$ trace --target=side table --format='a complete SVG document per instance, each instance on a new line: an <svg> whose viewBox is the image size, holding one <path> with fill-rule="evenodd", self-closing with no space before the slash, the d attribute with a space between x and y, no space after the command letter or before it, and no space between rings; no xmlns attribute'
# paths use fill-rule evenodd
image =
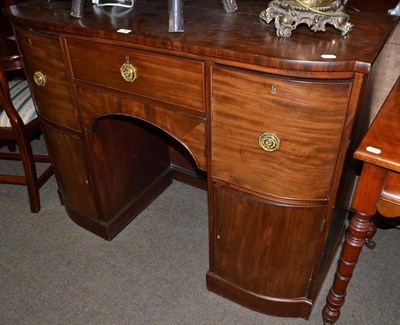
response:
<svg viewBox="0 0 400 325"><path fill-rule="evenodd" d="M372 219L377 212L384 217L396 217L400 215L400 77L399 77L366 135L353 156L364 163L353 205L354 214L351 219L333 284L327 297L327 303L323 310L324 324L334 324L340 316L340 310L345 300L346 290L364 244L370 247L374 246L372 239L376 231L376 219Z"/></svg>

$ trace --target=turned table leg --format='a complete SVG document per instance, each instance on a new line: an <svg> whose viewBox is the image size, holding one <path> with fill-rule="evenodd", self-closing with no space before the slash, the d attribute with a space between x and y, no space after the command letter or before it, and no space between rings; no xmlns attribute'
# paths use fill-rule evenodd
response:
<svg viewBox="0 0 400 325"><path fill-rule="evenodd" d="M371 234L370 230L374 231L371 225L371 218L375 215L377 203L379 200L386 176L387 171L378 167L366 163L363 168L362 173L354 201L353 205L355 213L351 219L349 227L346 234L345 241L340 258L334 281L327 297L327 302L323 310L323 316L324 324L332 324L336 322L340 315L340 310L345 300L346 290L352 275L359 256L364 245L367 234Z"/></svg>
<svg viewBox="0 0 400 325"><path fill-rule="evenodd" d="M331 288L327 297L327 303L323 311L324 324L332 324L337 321L340 315L340 310L345 301L346 289L352 276L352 274L365 241L366 236L369 230L370 220L373 216L356 211L352 218L347 232L342 254L341 255L333 286Z"/></svg>

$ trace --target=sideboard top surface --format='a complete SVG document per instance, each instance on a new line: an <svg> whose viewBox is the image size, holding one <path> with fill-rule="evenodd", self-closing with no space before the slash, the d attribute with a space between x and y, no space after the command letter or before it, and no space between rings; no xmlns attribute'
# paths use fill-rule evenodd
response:
<svg viewBox="0 0 400 325"><path fill-rule="evenodd" d="M386 15L387 9L395 7L397 0L374 1L350 0L349 3L359 9L359 12L346 9L355 28L344 38L341 33L328 24L326 32L313 32L304 25L299 25L290 38L281 38L277 36L273 22L266 26L259 18L260 12L268 6L268 1L262 0L238 1L239 10L234 13L226 13L218 0L186 0L184 9L185 33L168 33L168 0L136 0L133 8L129 9L110 7L99 8L86 1L85 16L81 19L70 17L71 1L56 1L32 0L8 8L7 13L14 22L36 29L59 33L93 37L181 52L281 69L312 71L356 71L368 73L370 67L398 22L398 17ZM336 59L322 59L321 54L334 54ZM133 30L128 34L118 33L119 28Z"/></svg>

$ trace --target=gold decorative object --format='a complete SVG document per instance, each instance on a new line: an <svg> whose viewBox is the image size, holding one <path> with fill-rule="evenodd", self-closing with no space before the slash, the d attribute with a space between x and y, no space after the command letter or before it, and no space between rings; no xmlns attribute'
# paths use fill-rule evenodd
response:
<svg viewBox="0 0 400 325"><path fill-rule="evenodd" d="M344 37L352 29L353 25L349 22L350 16L344 12L344 6L348 0L275 0L270 2L268 8L261 12L260 17L264 23L269 24L273 19L277 31L277 35L283 37L290 37L293 30L300 24L307 24L310 29L315 32L320 31L325 31L326 24L333 25L337 30L341 31Z"/></svg>
<svg viewBox="0 0 400 325"><path fill-rule="evenodd" d="M35 83L39 86L45 86L46 82L46 78L45 74L44 74L40 71L36 71L34 74L34 79Z"/></svg>
<svg viewBox="0 0 400 325"><path fill-rule="evenodd" d="M120 69L121 75L125 81L132 82L137 78L137 68L133 65L130 62L130 60L129 56L126 56L125 58L126 62L122 65Z"/></svg>
<svg viewBox="0 0 400 325"><path fill-rule="evenodd" d="M280 140L277 135L271 132L265 132L259 136L259 144L262 149L268 152L272 152L278 150L280 146Z"/></svg>

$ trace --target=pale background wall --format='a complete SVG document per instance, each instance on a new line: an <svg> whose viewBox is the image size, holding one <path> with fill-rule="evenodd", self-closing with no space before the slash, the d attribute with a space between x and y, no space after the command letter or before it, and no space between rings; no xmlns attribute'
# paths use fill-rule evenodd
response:
<svg viewBox="0 0 400 325"><path fill-rule="evenodd" d="M377 62L379 72L375 75L375 79L373 89L372 99L371 106L372 104L371 122L379 110L391 89L400 74L400 23L398 26L385 46Z"/></svg>

